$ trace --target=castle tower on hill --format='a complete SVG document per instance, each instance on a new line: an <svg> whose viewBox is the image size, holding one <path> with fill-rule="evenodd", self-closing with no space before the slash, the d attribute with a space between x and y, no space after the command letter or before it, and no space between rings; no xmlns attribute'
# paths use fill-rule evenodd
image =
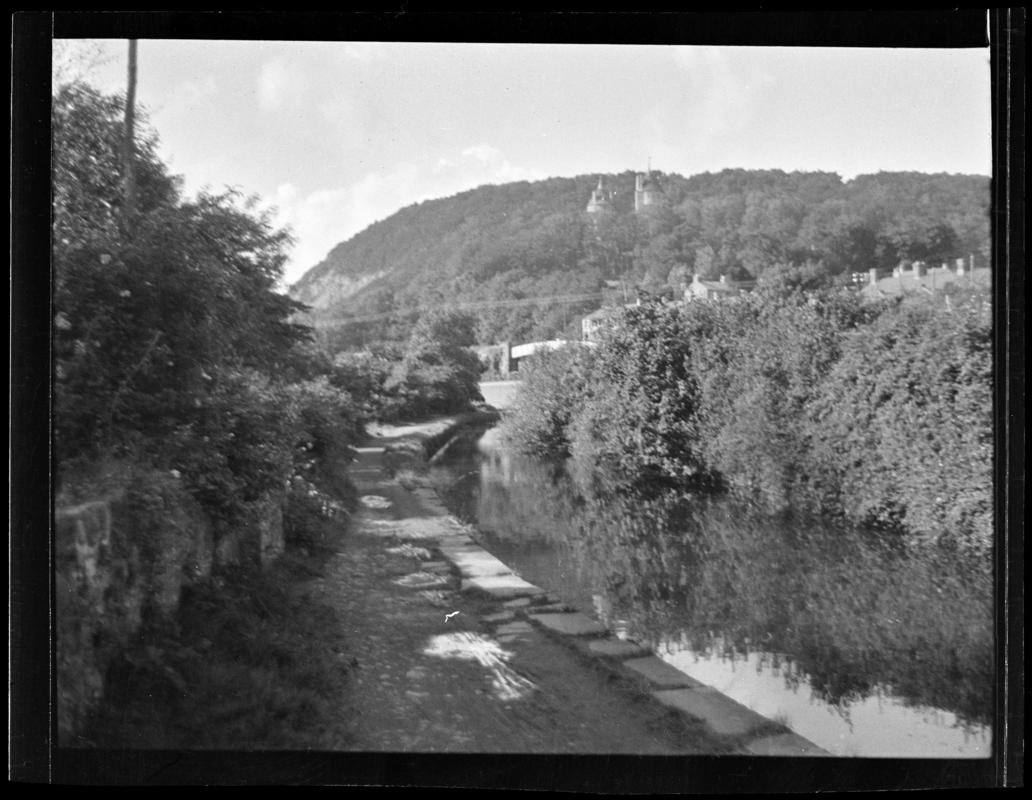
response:
<svg viewBox="0 0 1032 800"><path fill-rule="evenodd" d="M647 207L662 205L665 201L663 190L657 178L653 176L650 163L647 172L643 174L636 174L635 197L635 211L640 212Z"/></svg>
<svg viewBox="0 0 1032 800"><path fill-rule="evenodd" d="M592 193L586 208L587 213L592 214L597 214L612 210L612 199L613 193L604 187L604 179L600 175L597 187Z"/></svg>

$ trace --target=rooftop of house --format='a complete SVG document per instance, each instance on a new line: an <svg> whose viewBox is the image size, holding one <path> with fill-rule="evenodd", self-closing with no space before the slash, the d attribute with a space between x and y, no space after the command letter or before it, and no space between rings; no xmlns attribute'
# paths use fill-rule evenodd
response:
<svg viewBox="0 0 1032 800"><path fill-rule="evenodd" d="M950 284L988 286L991 279L991 271L987 268L977 268L972 271L957 272L947 267L938 267L922 271L916 269L906 270L897 270L891 275L870 282L860 291L865 295L875 297L894 297L918 291L931 292Z"/></svg>
<svg viewBox="0 0 1032 800"><path fill-rule="evenodd" d="M696 290L703 288L711 292L721 292L731 294L739 293L740 289L733 281L729 281L722 275L720 281L702 280L697 273L685 291L691 290L692 287L696 287Z"/></svg>

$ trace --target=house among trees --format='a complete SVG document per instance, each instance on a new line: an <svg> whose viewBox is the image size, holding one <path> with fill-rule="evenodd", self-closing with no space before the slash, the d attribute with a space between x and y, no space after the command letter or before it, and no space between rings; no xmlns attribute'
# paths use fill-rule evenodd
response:
<svg viewBox="0 0 1032 800"><path fill-rule="evenodd" d="M861 295L867 300L872 301L889 297L900 297L920 293L931 294L952 285L959 287L989 287L991 271L987 268L976 268L974 254L966 265L963 257L957 259L955 269L951 269L945 262L940 267L928 269L924 262L916 261L909 265L902 263L894 269L891 275L879 278L877 269L869 269L867 285L861 290Z"/></svg>
<svg viewBox="0 0 1032 800"><path fill-rule="evenodd" d="M726 275L721 275L719 281L702 280L699 275L695 274L692 281L684 290L683 298L686 303L695 300L724 300L739 296L743 292L742 288L733 282L728 280Z"/></svg>
<svg viewBox="0 0 1032 800"><path fill-rule="evenodd" d="M641 304L640 297L636 302L622 305L604 306L582 318L582 341L589 342L597 342L603 330L613 326L623 309L633 307Z"/></svg>

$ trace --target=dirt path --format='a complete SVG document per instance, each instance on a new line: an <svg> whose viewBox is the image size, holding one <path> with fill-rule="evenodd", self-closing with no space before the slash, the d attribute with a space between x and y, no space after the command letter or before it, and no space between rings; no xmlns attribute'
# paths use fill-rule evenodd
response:
<svg viewBox="0 0 1032 800"><path fill-rule="evenodd" d="M327 564L325 576L305 585L305 591L340 610L340 628L326 633L348 670L347 696L341 701L341 720L330 736L334 749L367 751L452 752L626 753L663 754L720 752L720 746L691 724L619 686L570 647L516 618L498 600L478 599L459 592L459 577L434 549L440 538L466 530L444 510L431 490L408 479L405 486L387 470L383 447L409 445L442 428L440 423L427 427L378 429L367 443L350 471L364 501L349 530L336 544L337 553Z"/></svg>

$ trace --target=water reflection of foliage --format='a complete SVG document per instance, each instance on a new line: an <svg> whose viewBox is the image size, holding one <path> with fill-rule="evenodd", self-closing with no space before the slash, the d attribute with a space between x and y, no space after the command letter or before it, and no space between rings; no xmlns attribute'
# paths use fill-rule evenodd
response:
<svg viewBox="0 0 1032 800"><path fill-rule="evenodd" d="M789 513L774 517L724 498L671 492L651 499L584 497L561 468L495 451L483 461L476 517L502 537L540 536L579 568L578 580L590 591L603 591L614 618L626 620L637 636L654 646L674 638L699 653L736 658L759 653L764 668L779 669L789 688L797 687L803 673L816 697L837 706L848 716L848 704L889 690L909 704L948 709L965 721L987 722L990 716L993 671L992 648L991 576L943 549L906 552L860 530Z"/></svg>

